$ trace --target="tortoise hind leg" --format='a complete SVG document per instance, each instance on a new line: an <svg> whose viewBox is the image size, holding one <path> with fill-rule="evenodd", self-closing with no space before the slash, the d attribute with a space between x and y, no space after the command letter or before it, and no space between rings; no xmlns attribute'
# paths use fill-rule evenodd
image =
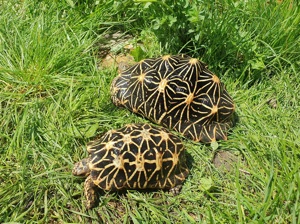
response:
<svg viewBox="0 0 300 224"><path fill-rule="evenodd" d="M97 193L96 191L97 187L94 183L91 177L92 176L88 176L85 181L84 185L86 201L86 207L87 209L91 209L91 208L95 207L96 203L98 199L97 197Z"/></svg>
<svg viewBox="0 0 300 224"><path fill-rule="evenodd" d="M170 189L169 192L174 195L174 196L179 194L182 188L182 185L180 184Z"/></svg>
<svg viewBox="0 0 300 224"><path fill-rule="evenodd" d="M182 184L185 180L189 173L189 170L186 164L185 159L186 158L182 158L182 164L180 164L179 168L175 173L175 174L171 176L168 180L168 182L172 184L174 186L170 188L169 191L171 193L174 195L178 195L180 192L182 188Z"/></svg>

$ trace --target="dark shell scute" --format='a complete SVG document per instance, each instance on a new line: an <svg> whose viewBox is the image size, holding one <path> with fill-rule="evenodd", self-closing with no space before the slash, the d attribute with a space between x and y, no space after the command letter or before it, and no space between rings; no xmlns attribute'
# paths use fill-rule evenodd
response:
<svg viewBox="0 0 300 224"><path fill-rule="evenodd" d="M167 55L162 57L143 60L114 79L111 88L111 95L113 103L119 106L123 106L133 112L141 115L156 123L172 129L195 141L210 142L221 139L227 139L227 130L233 126L233 115L235 108L233 101L217 76L207 69L206 65L197 59L184 55L177 55L173 56ZM214 130L219 129L218 133Z"/></svg>
<svg viewBox="0 0 300 224"><path fill-rule="evenodd" d="M107 132L102 138L102 142L96 141L91 144L91 151L89 168L91 169L91 178L97 186L105 190L138 189L154 188L169 189L184 181L189 172L186 164L185 151L182 143L180 139L163 128L153 126L149 124L130 124L120 129ZM175 180L174 175L182 177L181 181Z"/></svg>

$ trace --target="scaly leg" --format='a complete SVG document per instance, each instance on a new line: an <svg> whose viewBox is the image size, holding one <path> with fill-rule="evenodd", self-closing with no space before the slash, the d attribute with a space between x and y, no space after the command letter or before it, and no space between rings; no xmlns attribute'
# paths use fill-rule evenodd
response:
<svg viewBox="0 0 300 224"><path fill-rule="evenodd" d="M179 194L182 188L182 185L178 185L174 187L169 190L170 193L174 195L174 196Z"/></svg>
<svg viewBox="0 0 300 224"><path fill-rule="evenodd" d="M97 187L94 183L91 177L92 176L88 176L85 181L84 185L86 201L86 208L89 209L93 208L94 207L96 203L98 198L97 197L97 193L96 191Z"/></svg>

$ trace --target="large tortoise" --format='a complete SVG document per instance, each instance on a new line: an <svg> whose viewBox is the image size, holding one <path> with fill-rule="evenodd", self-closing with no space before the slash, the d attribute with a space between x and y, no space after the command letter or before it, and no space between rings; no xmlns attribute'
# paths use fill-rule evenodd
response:
<svg viewBox="0 0 300 224"><path fill-rule="evenodd" d="M87 201L86 207L89 209L94 207L97 197L96 191L98 187L100 189L114 191L126 189L170 189L173 193L177 193L189 172L186 162L184 147L180 139L165 129L147 124L131 124L117 130L112 130L107 132L98 140L89 143L87 149L89 153L89 157L82 160L74 165L73 171L73 175L86 177L85 186L85 194Z"/></svg>
<svg viewBox="0 0 300 224"><path fill-rule="evenodd" d="M113 81L111 87L111 95L113 103L118 106L123 106L133 112L141 115L151 120L156 123L181 133L188 138L196 141L207 142L211 142L222 139L227 140L227 130L233 126L233 114L235 106L231 98L217 76L207 69L204 63L195 58L190 57L184 54L175 56L167 55L158 58L146 59L129 68L116 77Z"/></svg>

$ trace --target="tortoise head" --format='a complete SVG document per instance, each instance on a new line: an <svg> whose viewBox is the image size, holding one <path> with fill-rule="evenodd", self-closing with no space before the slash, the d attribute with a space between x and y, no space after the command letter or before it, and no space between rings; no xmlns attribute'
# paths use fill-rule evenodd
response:
<svg viewBox="0 0 300 224"><path fill-rule="evenodd" d="M90 173L89 165L90 159L91 158L87 158L83 159L75 164L73 168L72 173L73 175L78 176L87 177Z"/></svg>

